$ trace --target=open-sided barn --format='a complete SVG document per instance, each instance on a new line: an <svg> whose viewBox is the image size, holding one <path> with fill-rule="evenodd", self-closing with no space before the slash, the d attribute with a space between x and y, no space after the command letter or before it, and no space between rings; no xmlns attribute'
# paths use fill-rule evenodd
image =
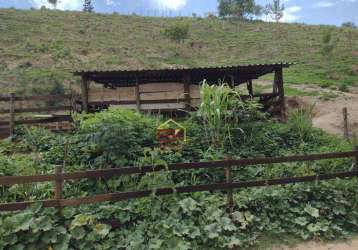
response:
<svg viewBox="0 0 358 250"><path fill-rule="evenodd" d="M141 111L156 111L165 112L179 110L189 110L197 108L200 102L200 96L199 85L204 79L212 84L216 84L220 82L225 82L234 87L239 85L246 84L248 95L243 98L251 97L258 98L264 103L270 103L280 108L281 113L284 113L284 105L283 68L289 67L292 63L275 63L273 64L256 64L219 67L185 68L163 69L135 70L91 71L78 71L74 74L82 77L82 98L83 110L88 111L96 110L113 105L134 109ZM275 73L273 84L272 92L255 95L254 94L252 81L270 73Z"/></svg>

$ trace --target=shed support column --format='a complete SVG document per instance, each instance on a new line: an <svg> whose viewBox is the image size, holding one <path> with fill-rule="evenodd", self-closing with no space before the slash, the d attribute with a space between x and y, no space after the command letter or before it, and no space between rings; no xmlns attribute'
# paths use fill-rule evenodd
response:
<svg viewBox="0 0 358 250"><path fill-rule="evenodd" d="M230 80L229 84L230 88L235 89L235 79L233 75L230 76Z"/></svg>
<svg viewBox="0 0 358 250"><path fill-rule="evenodd" d="M283 75L282 68L279 68L275 70L275 78L274 91L275 89L275 85L276 85L279 97L278 98L278 103L280 108L280 112L281 118L284 122L286 120L286 116L285 97L284 88Z"/></svg>
<svg viewBox="0 0 358 250"><path fill-rule="evenodd" d="M248 80L247 85L248 94L252 97L253 95L253 87L252 80Z"/></svg>
<svg viewBox="0 0 358 250"><path fill-rule="evenodd" d="M136 80L135 92L136 100L136 106L137 112L140 112L141 108L140 94L139 87L139 80L137 77Z"/></svg>
<svg viewBox="0 0 358 250"><path fill-rule="evenodd" d="M185 110L190 111L191 107L190 102L190 90L191 78L190 74L186 73L183 77L184 89L184 94L185 106Z"/></svg>
<svg viewBox="0 0 358 250"><path fill-rule="evenodd" d="M81 95L82 97L82 111L85 111L87 113L89 111L88 104L88 96L89 82L88 78L85 76L83 76L82 79L81 89L82 93Z"/></svg>

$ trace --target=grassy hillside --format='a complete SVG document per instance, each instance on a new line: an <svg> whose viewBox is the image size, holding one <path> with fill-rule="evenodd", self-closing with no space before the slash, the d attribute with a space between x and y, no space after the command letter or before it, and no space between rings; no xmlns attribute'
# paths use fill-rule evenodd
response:
<svg viewBox="0 0 358 250"><path fill-rule="evenodd" d="M131 16L88 14L77 12L45 11L28 11L8 9L1 9L0 14L0 82L3 94L10 91L24 92L33 94L54 91L61 91L61 86L54 83L64 83L66 87L79 80L71 75L71 70L82 68L119 68L124 69L162 67L171 67L175 65L196 66L206 66L283 61L299 62L298 65L287 71L285 81L291 83L315 83L324 86L335 86L339 87L358 83L358 30L325 26L311 26L300 24L278 24L258 22L236 22L213 19L189 18L179 18L175 19ZM178 44L167 39L163 34L164 29L179 22L188 22L190 26L190 37L184 43ZM323 39L331 31L332 36L329 42L324 46Z"/></svg>

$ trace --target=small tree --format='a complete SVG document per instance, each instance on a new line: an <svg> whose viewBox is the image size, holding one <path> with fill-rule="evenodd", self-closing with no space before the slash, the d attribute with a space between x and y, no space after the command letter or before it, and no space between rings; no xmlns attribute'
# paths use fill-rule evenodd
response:
<svg viewBox="0 0 358 250"><path fill-rule="evenodd" d="M165 29L164 31L164 35L168 38L174 41L179 43L182 42L189 37L189 25L186 23L180 23Z"/></svg>
<svg viewBox="0 0 358 250"><path fill-rule="evenodd" d="M349 28L356 28L356 25L352 22L344 22L343 24L342 22L342 27Z"/></svg>
<svg viewBox="0 0 358 250"><path fill-rule="evenodd" d="M277 22L279 22L282 18L284 15L284 11L285 7L283 3L282 5L280 0L273 0L273 2L267 5L266 6L264 11L266 15L268 15Z"/></svg>
<svg viewBox="0 0 358 250"><path fill-rule="evenodd" d="M85 12L89 12L89 13L93 12L94 8L92 4L92 1L90 0L85 0L84 3L83 11Z"/></svg>
<svg viewBox="0 0 358 250"><path fill-rule="evenodd" d="M330 56L332 52L336 46L337 42L337 39L334 39L332 36L333 29L327 29L323 34L322 38L322 42L321 53L326 56Z"/></svg>
<svg viewBox="0 0 358 250"><path fill-rule="evenodd" d="M52 5L53 5L54 9L58 8L57 7L58 0L47 0L48 3Z"/></svg>
<svg viewBox="0 0 358 250"><path fill-rule="evenodd" d="M247 19L251 16L255 16L260 15L262 11L262 7L261 6L256 4L254 0L219 0L219 16L224 17L232 17L237 18L243 20Z"/></svg>

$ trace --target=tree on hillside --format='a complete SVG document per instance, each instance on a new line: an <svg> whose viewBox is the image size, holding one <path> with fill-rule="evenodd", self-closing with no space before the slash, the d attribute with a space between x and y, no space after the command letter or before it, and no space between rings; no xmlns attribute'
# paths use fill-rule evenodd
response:
<svg viewBox="0 0 358 250"><path fill-rule="evenodd" d="M164 32L163 32L166 37L178 43L180 43L182 42L189 37L189 31L190 27L189 27L188 23L179 23L165 29Z"/></svg>
<svg viewBox="0 0 358 250"><path fill-rule="evenodd" d="M356 25L352 22L344 22L343 24L342 22L342 27L349 28L356 28Z"/></svg>
<svg viewBox="0 0 358 250"><path fill-rule="evenodd" d="M262 8L261 6L256 4L254 0L219 0L219 16L224 17L232 17L237 18L243 20L250 18L252 16L256 16L261 14Z"/></svg>
<svg viewBox="0 0 358 250"><path fill-rule="evenodd" d="M92 4L92 1L90 0L84 0L84 4L83 9L84 12L91 12L89 13L93 12L94 8Z"/></svg>
<svg viewBox="0 0 358 250"><path fill-rule="evenodd" d="M55 10L57 7L58 0L47 0L47 2L51 4L51 6L52 4Z"/></svg>
<svg viewBox="0 0 358 250"><path fill-rule="evenodd" d="M279 22L282 18L284 15L284 11L285 7L283 3L282 5L280 0L273 0L273 2L265 6L265 10L264 11L266 15L268 15L277 22Z"/></svg>

